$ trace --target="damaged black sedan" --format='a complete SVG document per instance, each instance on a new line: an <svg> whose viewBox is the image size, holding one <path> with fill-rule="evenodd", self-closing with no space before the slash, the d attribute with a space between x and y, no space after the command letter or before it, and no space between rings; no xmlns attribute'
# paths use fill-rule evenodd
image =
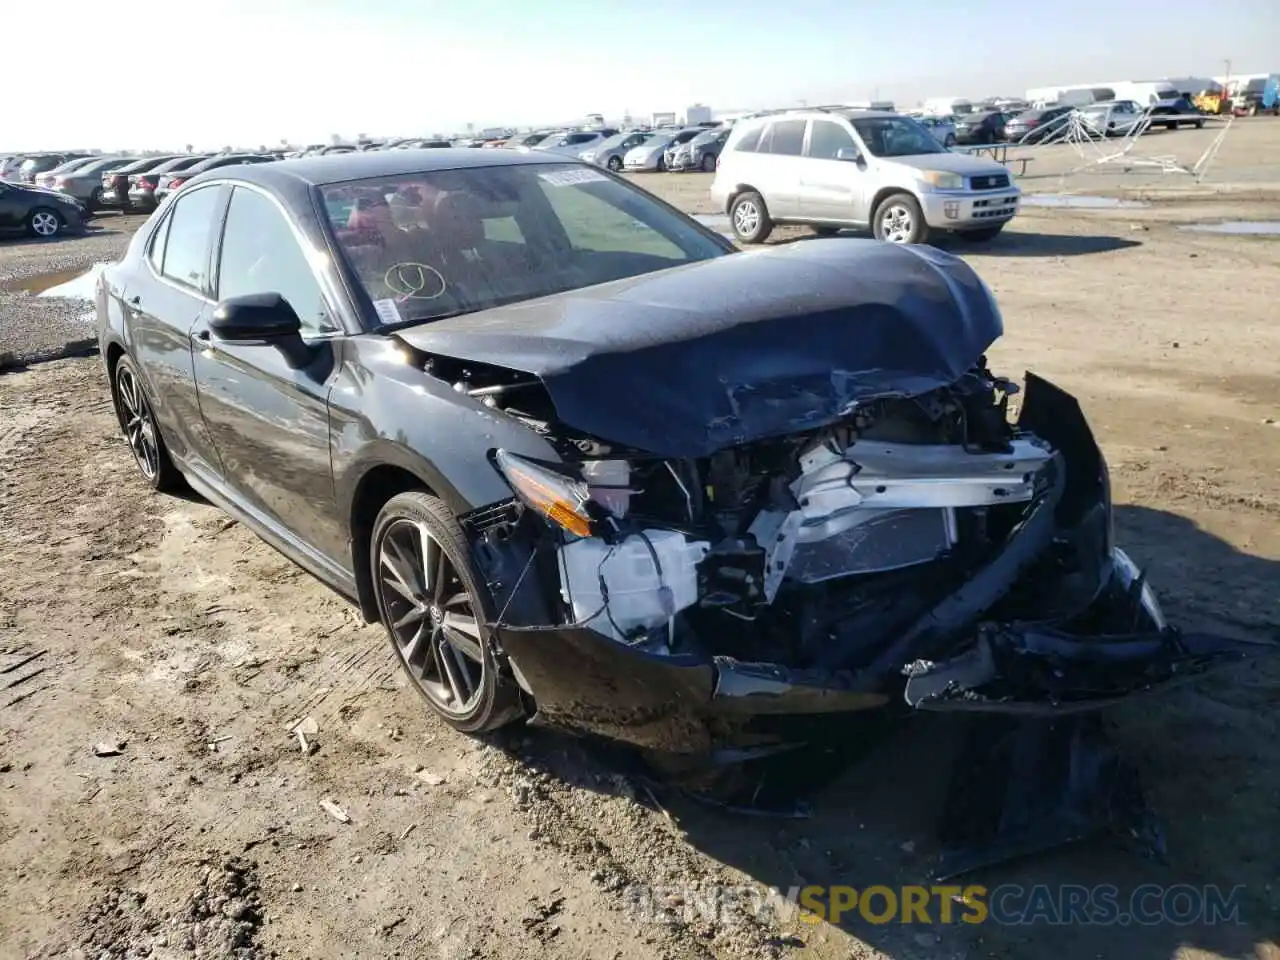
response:
<svg viewBox="0 0 1280 960"><path fill-rule="evenodd" d="M143 475L158 489L186 482L386 626L398 658L429 705L458 730L481 733L522 717L670 755L750 758L793 748L877 708L1065 716L1188 678L1242 655L1233 643L1170 628L1144 576L1114 543L1107 468L1075 400L1040 377L1016 384L989 370L984 353L1003 331L992 293L964 261L936 249L833 238L740 253L720 236L609 172L539 154L443 150L353 154L215 171L195 179L138 234L124 262L105 272L97 295L101 348L121 425Z"/></svg>

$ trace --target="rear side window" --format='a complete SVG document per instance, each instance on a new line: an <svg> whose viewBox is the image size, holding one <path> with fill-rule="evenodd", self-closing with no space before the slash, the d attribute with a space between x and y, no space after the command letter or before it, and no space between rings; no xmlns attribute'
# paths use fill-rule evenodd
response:
<svg viewBox="0 0 1280 960"><path fill-rule="evenodd" d="M161 273L170 280L202 291L208 288L209 243L213 221L218 209L218 201L222 191L216 187L209 187L181 195L175 200L170 214L163 254Z"/></svg>
<svg viewBox="0 0 1280 960"><path fill-rule="evenodd" d="M779 155L800 156L802 152L806 122L805 120L785 120L774 122L762 139L760 151Z"/></svg>
<svg viewBox="0 0 1280 960"><path fill-rule="evenodd" d="M305 330L315 332L331 328L321 288L298 240L284 215L272 201L253 190L237 186L233 191L222 238L218 282L218 299L251 294L278 293L291 305Z"/></svg>
<svg viewBox="0 0 1280 960"><path fill-rule="evenodd" d="M734 151L741 152L756 152L758 149L763 129L763 125L755 125L744 132L742 136L735 141L734 146Z"/></svg>

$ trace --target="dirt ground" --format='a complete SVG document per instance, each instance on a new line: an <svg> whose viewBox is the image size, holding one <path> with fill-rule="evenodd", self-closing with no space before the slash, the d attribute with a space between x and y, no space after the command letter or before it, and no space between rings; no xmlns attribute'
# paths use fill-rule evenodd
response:
<svg viewBox="0 0 1280 960"><path fill-rule="evenodd" d="M645 786L624 757L532 728L477 742L436 723L394 669L384 634L216 509L197 501L147 494L113 422L99 360L72 358L0 375L0 871L0 957L593 958L839 958L1280 957L1280 667L1271 660L1114 713L1111 727L1139 768L1167 833L1168 863L1154 863L1106 841L1033 858L980 875L981 883L1244 886L1241 924L1131 926L805 924L789 911L704 917L673 887L926 883L936 850L931 832L957 737L953 720L914 723L811 797L812 818L786 821L730 815ZM1148 570L1174 622L1274 641L1280 628L1280 240L1187 233L1178 225L1196 219L1280 220L1280 201L1223 197L1112 211L1027 210L994 245L964 251L999 296L1007 326L991 365L1011 377L1031 368L1078 395L1108 456L1116 494L1118 538ZM708 212L705 177L666 175L641 181L689 211ZM1280 151L1280 122L1254 124L1248 169ZM634 910L636 885L661 886L664 921ZM305 717L309 750L290 730Z"/></svg>

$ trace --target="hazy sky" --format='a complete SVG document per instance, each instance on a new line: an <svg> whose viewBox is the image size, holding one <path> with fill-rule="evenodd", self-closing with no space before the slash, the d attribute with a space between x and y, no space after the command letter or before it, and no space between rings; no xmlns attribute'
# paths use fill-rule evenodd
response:
<svg viewBox="0 0 1280 960"><path fill-rule="evenodd" d="M39 3L0 13L0 32L28 38L46 33L65 56L50 60L48 43L6 42L4 74L12 80L0 118L0 149L248 144L327 140L329 134L426 134L508 123L516 125L575 120L590 112L642 115L701 102L723 110L884 97L906 107L929 95L1021 95L1030 85L1221 74L1227 57L1237 73L1280 70L1280 0L1018 0L793 0L331 0L201 0L169 6L144 5L130 11L93 0L58 0L52 23L29 33L21 22L38 14Z"/></svg>

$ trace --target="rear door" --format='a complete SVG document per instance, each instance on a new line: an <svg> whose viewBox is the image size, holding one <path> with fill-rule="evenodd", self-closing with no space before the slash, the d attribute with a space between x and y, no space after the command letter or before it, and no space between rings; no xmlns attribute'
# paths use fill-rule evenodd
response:
<svg viewBox="0 0 1280 960"><path fill-rule="evenodd" d="M288 215L269 194L239 183L232 191L219 246L215 288L219 300L251 294L277 293L290 303L302 323L302 340L279 346L226 342L210 332L205 315L191 332L196 345L195 366L201 409L223 466L226 485L239 502L274 527L347 569L345 525L337 522L329 452L328 396L337 368L336 343L340 337L335 310Z"/></svg>
<svg viewBox="0 0 1280 960"><path fill-rule="evenodd" d="M771 215L774 220L801 217L800 184L806 162L803 157L807 120L793 119L777 119L768 124L761 136L755 157L758 179L752 184L760 190Z"/></svg>
<svg viewBox="0 0 1280 960"><path fill-rule="evenodd" d="M130 278L124 304L130 352L140 367L144 383L170 452L196 473L215 476L220 472L217 459L204 426L196 393L189 331L202 318L207 318L212 309L211 253L214 230L225 198L222 188L214 183L186 194L161 217L147 241L141 268Z"/></svg>
<svg viewBox="0 0 1280 960"><path fill-rule="evenodd" d="M814 118L811 122L805 149L805 160L802 164L799 193L800 214L804 219L835 223L851 223L866 222L864 194L866 176L862 168L854 162L836 159L839 149L859 149L849 131L838 121Z"/></svg>

